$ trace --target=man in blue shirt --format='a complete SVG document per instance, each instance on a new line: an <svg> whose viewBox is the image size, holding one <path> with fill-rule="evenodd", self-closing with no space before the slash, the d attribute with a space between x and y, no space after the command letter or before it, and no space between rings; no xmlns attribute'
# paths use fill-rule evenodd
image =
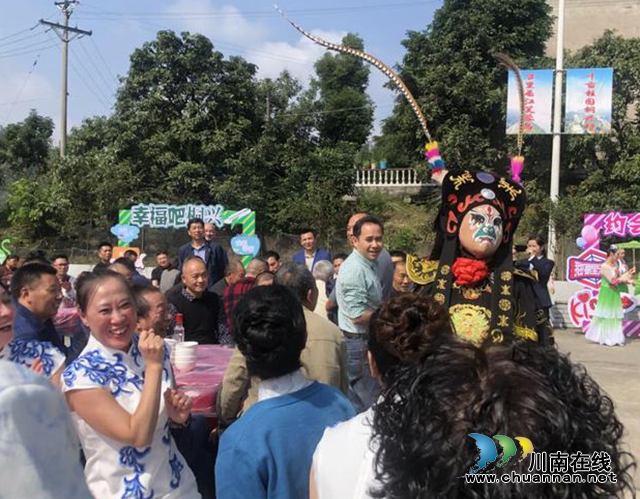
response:
<svg viewBox="0 0 640 499"><path fill-rule="evenodd" d="M234 327L237 346L246 359L248 374L259 378L258 401L222 435L216 465L216 498L221 499L257 499L300 498L308 497L310 468L314 451L325 429L350 418L355 414L350 402L335 388L308 379L301 372L300 355L306 344L306 323L301 303L291 291L282 285L254 287L238 304L234 316Z"/></svg>
<svg viewBox="0 0 640 499"><path fill-rule="evenodd" d="M14 300L16 304L16 311L14 323L14 339L19 340L35 340L49 342L66 354L67 350L60 336L56 331L52 320L57 313L63 296L60 284L56 275L56 270L48 264L34 262L23 266L13 275L10 288Z"/></svg>
<svg viewBox="0 0 640 499"><path fill-rule="evenodd" d="M353 252L341 265L336 285L336 298L338 306L338 324L344 335L348 353L348 364L350 388L350 399L359 413L366 410L373 404L380 391L379 384L371 375L366 354L368 325L371 316L381 303L383 299L382 287L378 273L378 259L383 249L383 225L376 217L365 216L359 218L353 226L352 233Z"/></svg>
<svg viewBox="0 0 640 499"><path fill-rule="evenodd" d="M205 263L209 278L208 290L212 292L214 284L224 277L225 270L228 263L228 259L226 253L220 244L213 241L207 242L205 239L205 222L200 218L193 218L188 221L187 228L191 241L179 248L178 255L178 269L182 270L183 263L191 256L199 256Z"/></svg>

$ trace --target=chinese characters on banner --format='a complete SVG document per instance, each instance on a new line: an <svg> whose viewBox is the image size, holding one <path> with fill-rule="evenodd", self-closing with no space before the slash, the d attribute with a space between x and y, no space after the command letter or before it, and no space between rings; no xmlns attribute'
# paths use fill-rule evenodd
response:
<svg viewBox="0 0 640 499"><path fill-rule="evenodd" d="M585 328L590 322L596 307L601 277L599 268L606 259L606 253L593 246L585 249L578 257L568 257L567 262L567 280L581 284L584 288L573 295L568 302L568 310L572 323L577 327ZM640 237L640 213L632 213L626 214L614 211L603 214L584 214L584 224L594 229L599 233L600 237L615 236L622 238ZM623 312L627 313L634 309L637 303L633 296L622 292ZM626 335L634 323L626 320L624 326Z"/></svg>
<svg viewBox="0 0 640 499"><path fill-rule="evenodd" d="M523 129L525 134L551 134L552 103L553 97L553 70L523 70L521 73L524 84L525 113ZM516 78L514 72L509 72L507 111L507 134L518 134L520 119L520 106Z"/></svg>
<svg viewBox="0 0 640 499"><path fill-rule="evenodd" d="M138 204L131 207L131 224L139 227L162 228L182 228L186 226L189 219L196 218L201 218L207 223L213 223L219 228L224 227L224 221L222 215L225 208L221 205L191 205L143 204Z"/></svg>
<svg viewBox="0 0 640 499"><path fill-rule="evenodd" d="M640 237L640 213L633 213L625 214L617 211L613 211L605 214L588 214L584 216L585 221L585 225L590 225L600 232L603 237L609 236L630 237Z"/></svg>
<svg viewBox="0 0 640 499"><path fill-rule="evenodd" d="M612 89L613 79L613 68L592 69L567 69L565 117L564 122L564 132L570 134L605 134L611 132Z"/></svg>

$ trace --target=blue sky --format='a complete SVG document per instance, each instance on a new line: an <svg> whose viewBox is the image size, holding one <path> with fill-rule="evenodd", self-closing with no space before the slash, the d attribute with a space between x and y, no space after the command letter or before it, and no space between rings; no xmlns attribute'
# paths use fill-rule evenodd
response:
<svg viewBox="0 0 640 499"><path fill-rule="evenodd" d="M240 55L259 66L259 77L276 77L284 68L305 82L313 72L313 64L325 50L305 40L274 11L273 0L84 0L75 8L70 25L93 31L93 35L70 42L69 91L69 127L80 124L85 117L110 113L119 76L126 75L130 52L152 38L159 29L199 32L209 37L225 56ZM61 23L62 15L50 0L0 0L0 125L22 120L32 108L58 122L60 114L61 52L57 35L36 24L40 18ZM401 44L408 30L422 30L430 23L435 10L442 4L442 0L324 0L320 2L308 0L279 0L279 6L309 31L337 43L349 30L362 36L367 50L391 65L400 62L405 52ZM372 68L369 92L376 104L376 128L392 109L394 93L383 87L386 78Z"/></svg>

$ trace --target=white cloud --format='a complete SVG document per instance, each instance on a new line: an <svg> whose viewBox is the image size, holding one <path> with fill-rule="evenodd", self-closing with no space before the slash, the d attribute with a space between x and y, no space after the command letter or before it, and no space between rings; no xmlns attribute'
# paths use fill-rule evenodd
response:
<svg viewBox="0 0 640 499"><path fill-rule="evenodd" d="M246 52L245 57L259 67L258 76L262 78L275 78L285 69L306 85L314 72L313 64L328 51L324 48L303 36L301 36L294 44L283 42L265 42L255 49ZM330 31L314 30L312 34L334 43L339 43L347 33L342 31Z"/></svg>
<svg viewBox="0 0 640 499"><path fill-rule="evenodd" d="M165 11L169 14L180 15L176 20L177 24L181 26L186 30L203 34L207 36L217 45L240 43L244 46L263 42L268 36L269 32L264 25L248 20L235 6L225 5L218 7L210 0L178 0Z"/></svg>
<svg viewBox="0 0 640 499"><path fill-rule="evenodd" d="M39 75L37 66L27 81L27 73L20 69L11 66L4 67L0 77L0 125L21 121L26 117L31 109L37 109L39 114L52 117L57 123L59 116L59 91L43 76Z"/></svg>

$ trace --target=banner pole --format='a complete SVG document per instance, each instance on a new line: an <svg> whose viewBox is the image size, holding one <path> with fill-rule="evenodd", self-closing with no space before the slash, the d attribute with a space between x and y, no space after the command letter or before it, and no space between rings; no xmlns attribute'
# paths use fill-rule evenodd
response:
<svg viewBox="0 0 640 499"><path fill-rule="evenodd" d="M561 137L562 129L562 93L563 89L564 29L565 0L559 0L558 7L558 17L556 33L556 58L554 108L553 116L553 143L552 152L551 175L550 197L554 209L559 195L560 173ZM554 260L557 249L557 235L552 217L549 218L549 227L548 248L547 255L549 259Z"/></svg>

